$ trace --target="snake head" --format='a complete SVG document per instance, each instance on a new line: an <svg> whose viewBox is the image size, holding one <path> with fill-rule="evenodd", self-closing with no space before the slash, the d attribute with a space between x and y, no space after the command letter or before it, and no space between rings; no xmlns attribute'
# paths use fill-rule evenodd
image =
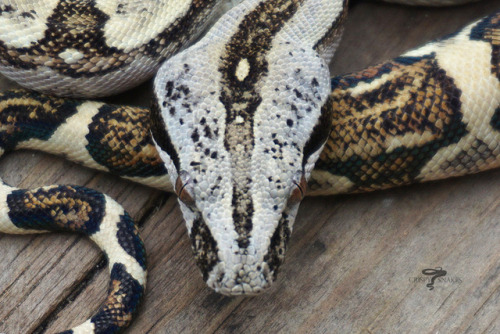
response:
<svg viewBox="0 0 500 334"><path fill-rule="evenodd" d="M152 133L161 158L164 162L176 191L191 241L196 261L207 284L217 292L228 295L255 294L271 286L283 261L299 204L305 193L307 181L331 129L330 114L327 99L330 90L329 73L326 65L310 45L294 42L269 29L257 33L249 39L241 35L254 33L240 30L245 24L232 22L233 17L252 17L233 12L228 22L221 21L197 44L164 63L155 79L155 102L152 109ZM255 19L266 19L265 15L277 16L271 10L287 10L286 6L258 9L268 3L256 1ZM248 40L258 40L267 44L257 49L246 44ZM267 25L277 29L280 25Z"/></svg>

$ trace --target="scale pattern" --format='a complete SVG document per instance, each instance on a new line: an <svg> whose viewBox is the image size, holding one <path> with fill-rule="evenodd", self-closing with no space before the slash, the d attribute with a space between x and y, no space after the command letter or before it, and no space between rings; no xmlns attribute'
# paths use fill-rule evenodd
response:
<svg viewBox="0 0 500 334"><path fill-rule="evenodd" d="M174 0L119 1L99 0L70 0L66 1L52 0L29 1L7 0L0 3L0 73L28 88L43 92L60 96L87 97L106 96L120 92L137 85L153 76L162 62L196 37L221 1L211 0L178 1Z"/></svg>
<svg viewBox="0 0 500 334"><path fill-rule="evenodd" d="M18 234L33 233L49 231L67 231L81 233L90 237L103 251L109 262L110 274L110 280L107 298L95 315L81 325L63 333L116 333L125 327L129 325L144 293L146 276L146 266L145 251L143 243L139 236L137 228L128 214L124 212L120 205L108 197L94 190L77 186L51 186L30 190L18 189L5 185L0 185L1 195L0 210L6 213L0 219L0 232Z"/></svg>
<svg viewBox="0 0 500 334"><path fill-rule="evenodd" d="M98 102L56 98L33 92L15 90L0 93L0 154L16 149L34 149L60 155L87 167L109 172L134 181L166 191L173 191L165 168L154 146L150 133L149 110L144 108L112 105Z"/></svg>
<svg viewBox="0 0 500 334"><path fill-rule="evenodd" d="M225 294L257 293L271 285L284 258L294 219L309 176L310 195L360 192L472 173L500 166L500 39L498 13L483 19L450 36L385 63L354 74L329 79L326 68L340 36L348 0L278 0L268 1L248 0L226 14L199 43L175 56L162 67L155 83L155 100L150 114L146 109L58 98L32 92L16 91L0 93L0 153L22 148L35 149L61 155L87 166L178 194L197 262L208 285ZM48 0L39 4L32 1L7 1L0 4L0 71L27 86L71 96L105 95L133 86L130 76L143 80L156 71L158 64L186 44L225 1L160 1ZM101 193L80 186L55 186L24 190L0 184L0 233L33 233L45 231L72 231L88 235L104 252L109 260L111 278L108 297L95 316L66 333L116 333L129 324L144 292L146 272L145 251L137 229L128 214L117 203ZM133 31L122 29L130 20L137 24ZM470 69L467 76L462 73L463 68ZM448 0L432 2L446 5Z"/></svg>
<svg viewBox="0 0 500 334"><path fill-rule="evenodd" d="M443 40L432 43L387 62L350 75L332 78L332 90L334 119L330 137L317 164L311 180L311 192L318 194L331 194L367 191L467 174L500 166L500 131L498 124L500 105L499 57L500 29L500 14L496 13L473 24ZM481 80L481 89L474 84ZM447 59L453 55L453 63Z"/></svg>
<svg viewBox="0 0 500 334"><path fill-rule="evenodd" d="M307 180L324 141L328 135L329 123L317 122L328 110L323 108L330 91L330 81L326 60L331 56L329 50L321 46L323 40L335 39L336 33L345 15L346 2L333 0L294 1L284 0L263 1L247 0L231 10L217 22L199 43L173 57L160 68L154 86L156 104L152 112L152 133L157 142L157 148L180 198L180 203L198 262L208 285L218 292L229 295L258 293L271 285L275 278L286 250L286 236L290 234L300 200L287 201L291 194L298 189L302 179ZM187 196L195 201L182 201Z"/></svg>

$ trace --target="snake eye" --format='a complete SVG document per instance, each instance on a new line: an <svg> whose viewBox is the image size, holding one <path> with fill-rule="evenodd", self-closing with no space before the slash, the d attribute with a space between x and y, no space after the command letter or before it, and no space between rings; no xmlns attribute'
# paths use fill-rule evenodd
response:
<svg viewBox="0 0 500 334"><path fill-rule="evenodd" d="M304 198L307 188L307 183L306 179L304 175L302 175L299 183L294 181L295 187L296 185L295 189L293 189L289 198L289 202L290 204L294 204L298 203Z"/></svg>
<svg viewBox="0 0 500 334"><path fill-rule="evenodd" d="M189 206L193 206L195 202L192 196L189 192L186 186L187 186L189 182L189 178L186 183L182 180L181 175L179 175L176 181L175 187L175 191L179 199L185 204Z"/></svg>

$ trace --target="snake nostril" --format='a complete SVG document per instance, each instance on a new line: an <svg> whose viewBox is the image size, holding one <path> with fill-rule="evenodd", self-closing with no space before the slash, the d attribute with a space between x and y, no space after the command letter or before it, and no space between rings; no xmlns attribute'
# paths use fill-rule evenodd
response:
<svg viewBox="0 0 500 334"><path fill-rule="evenodd" d="M216 280L218 284L221 284L224 278L224 274L221 270L221 272L219 272L217 276L217 280Z"/></svg>
<svg viewBox="0 0 500 334"><path fill-rule="evenodd" d="M230 266L218 266L215 271L209 276L213 277L207 281L208 285L217 292L226 295L254 295L263 291L270 287L272 285L274 278L270 271L266 263L240 264Z"/></svg>

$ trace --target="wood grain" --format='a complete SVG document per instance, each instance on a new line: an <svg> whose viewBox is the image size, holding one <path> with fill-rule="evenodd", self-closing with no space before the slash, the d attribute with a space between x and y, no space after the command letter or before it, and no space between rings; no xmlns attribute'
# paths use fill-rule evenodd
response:
<svg viewBox="0 0 500 334"><path fill-rule="evenodd" d="M286 261L275 285L267 294L252 298L230 298L215 294L205 286L194 263L181 214L174 197L112 176L92 171L55 157L33 152L14 152L0 161L0 174L7 183L22 187L32 187L56 183L80 184L105 192L120 202L140 225L147 249L149 277L146 297L135 322L127 333L406 333L500 333L500 171L493 171L461 178L367 194L306 199L301 206ZM0 235L0 333L52 333L78 324L95 311L105 296L107 271L101 255L88 240L68 233L30 236ZM346 25L345 34L332 67L333 74L350 72L398 55L408 49L453 31L470 21L500 8L500 0L491 0L469 5L442 9L417 7L413 8L375 3L354 3ZM112 102L145 105L149 99L151 83L147 83L131 92L107 99ZM423 269L436 267L446 269L448 281L437 283L431 292L421 280ZM14 85L1 78L0 89L6 89Z"/></svg>

